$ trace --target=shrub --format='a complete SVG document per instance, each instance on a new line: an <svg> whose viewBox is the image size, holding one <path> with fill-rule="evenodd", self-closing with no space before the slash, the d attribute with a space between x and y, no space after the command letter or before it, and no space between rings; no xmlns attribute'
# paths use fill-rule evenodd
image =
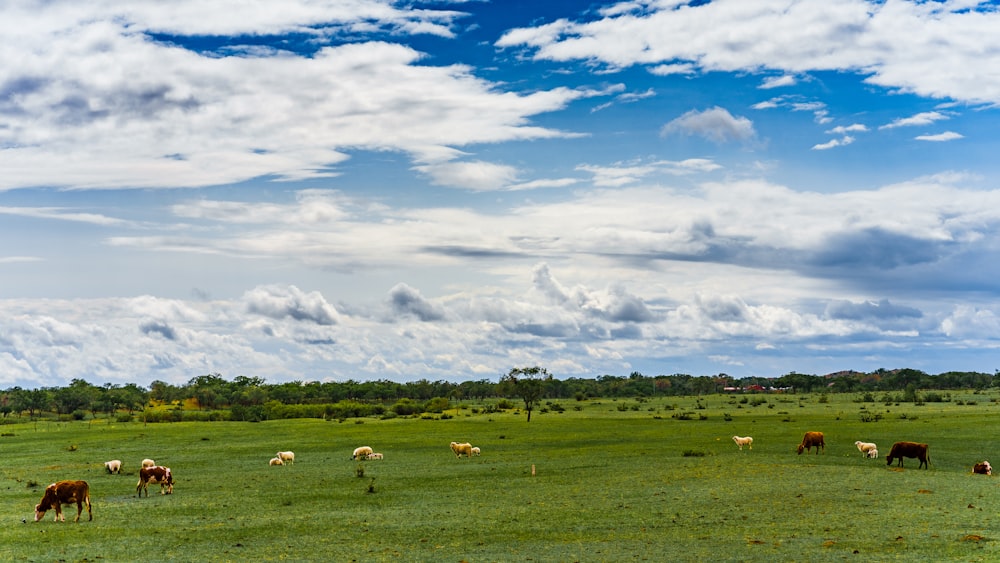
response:
<svg viewBox="0 0 1000 563"><path fill-rule="evenodd" d="M115 421L119 423L125 423L133 421L133 415L126 412L120 412L122 413L117 413L115 417Z"/></svg>
<svg viewBox="0 0 1000 563"><path fill-rule="evenodd" d="M403 398L396 402L390 409L394 414L402 416L410 416L422 412L422 406L408 398Z"/></svg>
<svg viewBox="0 0 1000 563"><path fill-rule="evenodd" d="M74 420L83 420L86 416L86 412L78 409L79 410L74 410L71 415Z"/></svg>
<svg viewBox="0 0 1000 563"><path fill-rule="evenodd" d="M450 402L447 398L441 397L437 397L429 400L424 406L424 412L441 413L450 407Z"/></svg>
<svg viewBox="0 0 1000 563"><path fill-rule="evenodd" d="M707 454L705 452L698 450L692 450L688 449L690 450L685 450L682 454L683 457L703 457Z"/></svg>

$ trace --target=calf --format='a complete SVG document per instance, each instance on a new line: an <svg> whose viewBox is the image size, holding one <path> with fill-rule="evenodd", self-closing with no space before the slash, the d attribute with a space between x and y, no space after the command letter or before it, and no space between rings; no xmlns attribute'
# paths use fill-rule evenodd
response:
<svg viewBox="0 0 1000 563"><path fill-rule="evenodd" d="M975 474L991 475L992 471L990 463L988 461L984 461L981 463L977 463L974 465L973 472Z"/></svg>
<svg viewBox="0 0 1000 563"><path fill-rule="evenodd" d="M83 504L87 506L89 520L93 521L88 482L80 480L65 480L51 484L46 488L42 499L35 507L35 514L34 521L40 521L48 509L55 509L55 521L65 521L61 508L62 504L77 504L78 512L74 522L78 522L82 513Z"/></svg>
<svg viewBox="0 0 1000 563"><path fill-rule="evenodd" d="M105 462L105 466L108 473L113 474L120 474L121 464L121 460L112 460Z"/></svg>
<svg viewBox="0 0 1000 563"><path fill-rule="evenodd" d="M151 467L144 467L140 469L140 477L137 486L137 496L141 497L144 490L148 498L148 484L160 484L161 488L161 495L166 494L172 494L173 486L173 481L170 468L161 466L155 466Z"/></svg>
<svg viewBox="0 0 1000 563"><path fill-rule="evenodd" d="M886 458L888 466L892 464L893 459L897 459L899 468L903 466L903 458L906 457L920 459L920 464L917 468L929 468L929 463L928 444L911 442L895 442L892 446L890 451Z"/></svg>

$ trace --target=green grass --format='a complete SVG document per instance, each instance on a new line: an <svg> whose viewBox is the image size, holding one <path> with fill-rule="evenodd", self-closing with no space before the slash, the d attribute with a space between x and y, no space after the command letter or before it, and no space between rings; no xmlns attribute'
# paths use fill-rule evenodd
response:
<svg viewBox="0 0 1000 563"><path fill-rule="evenodd" d="M1000 457L996 429L1000 408L991 395L962 394L976 405L855 403L856 395L831 395L825 404L815 395L760 395L768 402L753 406L724 395L693 399L563 401L565 412L534 413L530 424L514 412L475 415L463 408L447 420L402 419L353 421L288 420L259 423L189 423L159 424L86 422L3 425L0 440L0 560L31 561L193 561L691 561L996 560L1000 558L999 499L994 478L969 474L973 462ZM30 522L44 486L57 479L85 479L91 483L95 521L78 523ZM174 495L135 498L138 462L145 456L172 468L176 481ZM898 439L930 443L931 470L916 470L917 460L907 459L903 470L887 467L883 457ZM795 454L795 447L806 430L824 431L828 445L823 455ZM364 478L358 478L350 453L357 445L372 445L386 460L363 462ZM481 458L455 459L447 444L452 441L470 441L484 450ZM877 441L882 458L865 460L853 445L855 440ZM269 458L285 448L297 453L294 466L268 467ZM753 450L740 452L730 438L733 434L754 436ZM103 461L122 458L125 476L106 475ZM881 413L879 422L861 422L860 412ZM691 413L690 421L671 417Z"/></svg>

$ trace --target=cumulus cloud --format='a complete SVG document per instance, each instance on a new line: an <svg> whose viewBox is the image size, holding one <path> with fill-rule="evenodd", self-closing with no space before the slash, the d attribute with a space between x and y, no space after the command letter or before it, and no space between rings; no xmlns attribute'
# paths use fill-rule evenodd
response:
<svg viewBox="0 0 1000 563"><path fill-rule="evenodd" d="M290 318L294 320L311 322L321 325L333 325L339 321L339 315L335 308L327 302L323 296L317 291L305 293L293 285L286 286L270 285L268 286L259 286L245 293L243 299L249 312L279 320L286 318Z"/></svg>
<svg viewBox="0 0 1000 563"><path fill-rule="evenodd" d="M755 138L756 134L754 130L752 121L745 117L732 115L725 109L717 106L703 111L692 110L669 122L661 128L661 135L666 136L674 134L682 134L699 136L716 143L723 143L731 141L748 142Z"/></svg>
<svg viewBox="0 0 1000 563"><path fill-rule="evenodd" d="M240 9L241 18L231 18L232 1L208 4L182 1L165 10L151 3L57 1L6 3L0 6L0 26L6 63L0 71L5 125L0 132L0 165L4 170L0 189L40 186L81 188L189 187L231 183L259 177L287 180L327 178L340 174L336 167L348 158L348 149L395 150L423 163L469 144L558 137L567 133L530 124L532 116L561 109L573 100L599 93L561 88L520 95L477 77L467 65L423 65L423 55L408 46L375 40L345 45L337 36L361 30L389 36L427 32L448 38L459 12L398 7L378 0L358 0L349 8L338 2L290 2L280 8ZM275 48L244 49L221 53L184 48L189 37L206 34L272 36L298 32L312 36L316 52L297 54ZM491 187L501 169L479 172L467 169L439 172L446 181L469 182L472 188ZM93 221L99 218L80 216L74 219Z"/></svg>
<svg viewBox="0 0 1000 563"><path fill-rule="evenodd" d="M428 300L417 290L404 283L399 283L389 291L389 303L394 313L398 315L412 315L424 322L441 320L445 316L442 308Z"/></svg>
<svg viewBox="0 0 1000 563"><path fill-rule="evenodd" d="M535 59L559 61L584 60L603 64L613 70L638 64L663 73L675 68L691 72L776 70L791 75L817 70L847 71L865 75L868 83L933 98L990 103L1000 102L1000 39L995 31L1000 24L1000 14L990 2L874 2L863 0L748 3L742 0L717 0L697 3L642 3L643 10L605 11L601 17L580 22L561 20L556 23L510 30L496 43L498 47L527 49ZM966 66L955 61L973 61L983 72L969 73Z"/></svg>

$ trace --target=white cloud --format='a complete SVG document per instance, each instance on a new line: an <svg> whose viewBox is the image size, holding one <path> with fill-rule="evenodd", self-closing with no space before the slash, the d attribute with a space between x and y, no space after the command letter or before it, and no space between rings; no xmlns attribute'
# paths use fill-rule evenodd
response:
<svg viewBox="0 0 1000 563"><path fill-rule="evenodd" d="M763 89L770 89L795 85L797 82L796 78L792 75L781 75L783 76L767 77L764 80L758 88Z"/></svg>
<svg viewBox="0 0 1000 563"><path fill-rule="evenodd" d="M780 0L717 0L678 10L676 2L646 4L643 13L607 12L605 17L580 23L561 20L557 24L509 30L496 44L504 48L524 47L532 50L534 58L560 61L583 60L600 62L613 69L643 64L653 69L686 68L699 72L777 70L791 75L817 70L835 70L861 73L872 84L934 98L989 103L1000 103L1000 36L995 31L1000 25L1000 13L988 2L873 2L861 0L787 2ZM967 72L973 65L978 72Z"/></svg>
<svg viewBox="0 0 1000 563"><path fill-rule="evenodd" d="M868 128L863 124L852 124L848 126L838 126L824 132L830 134L839 135L843 135L848 133L857 132L867 132Z"/></svg>
<svg viewBox="0 0 1000 563"><path fill-rule="evenodd" d="M928 125L937 121L950 119L948 115L935 111L931 112L922 112L909 117L895 119L890 123L879 127L879 129L891 129L900 127Z"/></svg>
<svg viewBox="0 0 1000 563"><path fill-rule="evenodd" d="M314 35L321 45L326 34L351 33L357 23L390 33L432 32L446 37L457 12L400 9L381 1L359 0L349 8L338 2L288 2L279 9L239 10L241 17L231 18L233 2L212 3L178 2L165 9L154 2L127 3L109 2L81 3L60 1L9 3L0 6L0 53L5 61L0 76L6 90L4 128L0 130L0 167L4 168L0 190L34 186L85 188L181 187L231 183L264 176L285 180L326 178L338 174L337 166L347 159L347 149L396 150L424 163L468 144L559 137L567 133L530 124L532 116L564 108L570 101L599 93L560 88L521 95L475 76L467 65L423 65L423 55L406 46L378 41L322 47L310 56L261 49L225 54L195 52L152 39L148 32L268 35L292 31Z"/></svg>
<svg viewBox="0 0 1000 563"><path fill-rule="evenodd" d="M947 131L942 133L930 135L920 135L915 137L916 140L936 142L945 142L964 138L964 136L958 133L951 131Z"/></svg>
<svg viewBox="0 0 1000 563"><path fill-rule="evenodd" d="M848 145L854 142L856 138L846 135L838 139L832 139L825 143L817 144L812 147L812 150L825 150Z"/></svg>
<svg viewBox="0 0 1000 563"><path fill-rule="evenodd" d="M273 285L269 286L259 286L247 292L243 298L246 303L248 312L276 319L290 318L299 321L306 321L315 323L319 325L332 325L339 322L339 315L335 308L328 303L322 295L316 291L305 293L293 285L283 286Z"/></svg>
<svg viewBox="0 0 1000 563"><path fill-rule="evenodd" d="M703 111L692 110L669 122L661 128L661 135L668 136L676 133L691 135L696 135L717 143L724 143L730 141L748 142L756 137L752 121L745 117L732 115L725 109L717 106Z"/></svg>
<svg viewBox="0 0 1000 563"><path fill-rule="evenodd" d="M449 187L468 189L474 191L486 191L502 189L517 181L518 172L514 167L481 161L456 161L450 162L429 164L415 166L415 169L430 176L434 184Z"/></svg>

